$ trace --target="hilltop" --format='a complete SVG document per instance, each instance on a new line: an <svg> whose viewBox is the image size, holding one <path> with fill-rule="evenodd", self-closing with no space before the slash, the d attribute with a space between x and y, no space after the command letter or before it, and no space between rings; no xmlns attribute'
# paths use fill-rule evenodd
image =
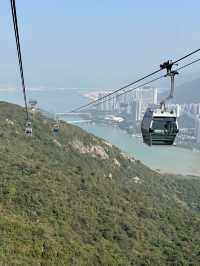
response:
<svg viewBox="0 0 200 266"><path fill-rule="evenodd" d="M63 122L59 134L53 135L52 130L53 120L47 118L39 113L32 115L33 125L33 137L24 137L24 120L25 114L23 108L16 105L0 102L0 208L1 212L0 221L0 265L39 265L68 265L89 266L108 265L112 266L149 265L200 265L200 182L199 178L167 175L162 175L153 171L134 158L129 157L114 146L77 127Z"/></svg>
<svg viewBox="0 0 200 266"><path fill-rule="evenodd" d="M174 102L179 103L199 103L200 101L200 78L199 78L189 81L186 82L181 85L177 86L174 97Z"/></svg>
<svg viewBox="0 0 200 266"><path fill-rule="evenodd" d="M193 80L185 81L185 82L175 87L174 98L173 97L172 102L181 104L188 103L199 103L200 101L200 78L196 78ZM169 92L168 90L159 94L159 101L164 98L169 94Z"/></svg>

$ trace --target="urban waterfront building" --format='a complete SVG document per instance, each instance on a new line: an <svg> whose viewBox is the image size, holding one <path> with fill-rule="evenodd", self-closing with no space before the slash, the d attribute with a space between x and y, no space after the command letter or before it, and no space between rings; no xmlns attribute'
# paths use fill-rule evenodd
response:
<svg viewBox="0 0 200 266"><path fill-rule="evenodd" d="M101 103L97 105L97 109L98 111L102 111L106 112L113 111L115 108L115 102L116 102L115 98L112 98L112 95L108 101L108 97L105 101L105 99L103 99L99 102ZM102 91L104 92L99 92L98 97L98 99L106 97L107 95L111 93L111 91Z"/></svg>
<svg viewBox="0 0 200 266"><path fill-rule="evenodd" d="M134 90L132 96L132 102L135 106L135 120L137 121L141 121L146 110L149 106L153 105L157 105L157 88L152 88L148 86L147 88L147 86L142 88Z"/></svg>
<svg viewBox="0 0 200 266"><path fill-rule="evenodd" d="M196 140L199 145L200 143L200 117L196 119Z"/></svg>
<svg viewBox="0 0 200 266"><path fill-rule="evenodd" d="M200 103L190 103L188 104L182 104L181 107L181 112L190 113L194 115L199 115L200 113Z"/></svg>
<svg viewBox="0 0 200 266"><path fill-rule="evenodd" d="M177 117L180 117L182 110L181 112L182 108L181 110L181 105L179 104L168 104L166 105L169 110L173 110L176 114Z"/></svg>
<svg viewBox="0 0 200 266"><path fill-rule="evenodd" d="M130 93L126 94L121 94L124 93L120 91L119 94L114 97L106 98L109 100L105 101L106 100L102 99L102 103L99 104L97 108L99 111L110 112L115 112L131 114L134 112L135 114L135 120L137 121L141 121L144 113L146 109L149 105L152 105L157 104L157 89L148 86L141 88L135 90ZM103 91L105 92L100 92L98 95L98 99L99 99L108 95L111 91Z"/></svg>

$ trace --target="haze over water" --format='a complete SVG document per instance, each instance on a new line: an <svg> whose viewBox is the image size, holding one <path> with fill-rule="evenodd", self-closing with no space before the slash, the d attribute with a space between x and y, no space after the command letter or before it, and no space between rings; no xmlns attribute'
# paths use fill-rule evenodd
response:
<svg viewBox="0 0 200 266"><path fill-rule="evenodd" d="M80 123L79 126L97 136L105 139L118 147L128 154L131 155L140 160L145 164L154 169L158 169L163 172L182 174L200 175L200 153L177 147L149 147L143 144L141 139L134 137L119 129L111 126L96 124L88 124ZM66 112L72 110L72 109L88 102L86 98L81 95L81 94L89 90L71 89L51 89L42 90L34 89L28 92L28 98L37 99L39 107L53 113L58 112ZM0 100L7 101L23 105L23 101L22 92L18 90L0 90Z"/></svg>

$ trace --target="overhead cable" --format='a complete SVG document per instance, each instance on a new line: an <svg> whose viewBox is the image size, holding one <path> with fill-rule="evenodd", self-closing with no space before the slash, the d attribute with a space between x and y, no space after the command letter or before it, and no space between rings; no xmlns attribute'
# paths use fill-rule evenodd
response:
<svg viewBox="0 0 200 266"><path fill-rule="evenodd" d="M99 99L100 100L92 105L93 106L98 106L98 105L103 103L106 102L110 101L123 95L128 94L135 90L148 85L165 77L166 77L166 75L162 75L149 81L141 84L135 87L125 91L112 97L104 98L103 102L101 99L103 98L103 97ZM194 60L176 69L178 71L179 71L194 64L195 63L200 62L200 58L195 60Z"/></svg>
<svg viewBox="0 0 200 266"><path fill-rule="evenodd" d="M72 112L76 112L86 108L92 105L96 105L97 102L101 102L106 98L108 98L113 95L119 92L120 91L122 91L135 84L158 73L164 69L161 68L151 73L144 76L145 77L139 78L139 79L124 86L102 97L92 101L87 104L81 106L71 111ZM172 64L176 64L181 61L197 53L198 52L200 52L200 48L198 49L197 49L176 60L172 62Z"/></svg>
<svg viewBox="0 0 200 266"><path fill-rule="evenodd" d="M27 101L26 90L24 76L23 66L22 59L21 49L20 42L18 26L17 18L16 7L15 0L10 0L12 13L13 22L15 37L17 49L18 60L19 66L20 71L21 81L23 92L25 106L27 122L29 120L29 116L28 109Z"/></svg>

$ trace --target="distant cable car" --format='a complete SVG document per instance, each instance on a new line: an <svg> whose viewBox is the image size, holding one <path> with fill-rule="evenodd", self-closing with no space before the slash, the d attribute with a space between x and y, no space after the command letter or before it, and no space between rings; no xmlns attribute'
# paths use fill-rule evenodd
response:
<svg viewBox="0 0 200 266"><path fill-rule="evenodd" d="M60 128L59 124L57 123L55 124L54 124L52 129L54 133L58 133Z"/></svg>
<svg viewBox="0 0 200 266"><path fill-rule="evenodd" d="M32 136L32 127L31 122L28 121L26 124L25 133L27 136Z"/></svg>
<svg viewBox="0 0 200 266"><path fill-rule="evenodd" d="M60 121L58 116L57 115L56 113L55 115L55 120L53 121L55 121L52 128L53 133L58 133L60 129Z"/></svg>
<svg viewBox="0 0 200 266"><path fill-rule="evenodd" d="M169 96L164 100L160 103L160 107L156 107L148 108L147 109L144 115L141 125L141 130L143 138L144 143L150 146L153 145L172 145L174 142L177 134L179 130L178 127L177 119L177 115L172 109L171 111L167 110L166 105L165 107L165 102L170 99L173 98L174 90L174 76L179 73L177 71L173 71L171 70L173 65L171 62L172 61L168 61L161 65L161 69L166 68L167 70L167 75L165 76L170 76L171 80L171 90Z"/></svg>

